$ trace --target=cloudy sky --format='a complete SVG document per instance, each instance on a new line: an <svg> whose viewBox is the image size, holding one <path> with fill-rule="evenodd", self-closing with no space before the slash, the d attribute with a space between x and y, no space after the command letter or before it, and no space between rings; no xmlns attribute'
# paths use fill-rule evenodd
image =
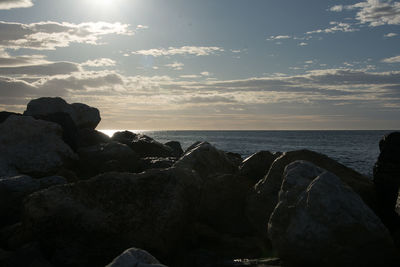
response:
<svg viewBox="0 0 400 267"><path fill-rule="evenodd" d="M30 99L42 96L61 96L69 102L82 102L99 108L102 115L101 129L285 129L400 129L400 1L350 0L148 0L0 0L0 110L22 112Z"/></svg>

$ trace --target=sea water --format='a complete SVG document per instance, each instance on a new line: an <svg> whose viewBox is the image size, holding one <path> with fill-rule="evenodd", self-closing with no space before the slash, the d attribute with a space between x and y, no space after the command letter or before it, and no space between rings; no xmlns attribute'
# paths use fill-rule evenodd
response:
<svg viewBox="0 0 400 267"><path fill-rule="evenodd" d="M392 132L383 130L377 131L137 131L133 130L133 132L139 132L147 135L162 143L169 141L179 141L184 149L197 141L207 141L221 150L238 153L244 158L258 151L267 150L273 152L278 151L282 152L303 149L307 149L322 153L355 170L372 178L372 170L379 154L379 140L386 134ZM103 131L111 136L113 131Z"/></svg>

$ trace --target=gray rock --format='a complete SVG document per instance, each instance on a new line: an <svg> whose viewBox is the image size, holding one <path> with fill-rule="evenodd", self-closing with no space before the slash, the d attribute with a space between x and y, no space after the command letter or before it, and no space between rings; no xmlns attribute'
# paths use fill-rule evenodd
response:
<svg viewBox="0 0 400 267"><path fill-rule="evenodd" d="M131 142L129 146L142 158L147 157L174 157L175 154L173 150L169 147L156 141L153 139L145 135L139 134L138 134L135 139Z"/></svg>
<svg viewBox="0 0 400 267"><path fill-rule="evenodd" d="M266 232L265 228L271 214L278 202L278 194L282 184L284 168L289 164L297 160L305 160L310 162L333 173L360 195L363 200L368 206L374 210L376 209L376 198L374 186L370 179L324 155L319 153L307 150L299 150L285 153L274 161L265 177L256 184L253 194L249 197L248 202L247 214L252 222L254 227L262 234Z"/></svg>
<svg viewBox="0 0 400 267"><path fill-rule="evenodd" d="M170 141L164 144L166 145L166 146L171 148L173 151L174 157L176 157L178 158L182 156L183 152L181 145L178 141Z"/></svg>
<svg viewBox="0 0 400 267"><path fill-rule="evenodd" d="M140 160L140 170L145 171L143 170L154 169L159 169L168 168L172 167L175 162L176 162L176 158L165 158L151 157L147 157L149 158L144 158Z"/></svg>
<svg viewBox="0 0 400 267"><path fill-rule="evenodd" d="M186 239L190 237L191 228L196 216L195 207L200 195L200 179L194 171L172 168L164 170L153 170L139 174L119 173L107 173L85 181L54 187L32 194L24 203L23 219L25 232L30 234L39 241L41 245L47 251L55 265L84 266L93 266L104 265L110 262L115 256L128 247L140 247L150 251L160 259L174 258L179 250L185 247Z"/></svg>
<svg viewBox="0 0 400 267"><path fill-rule="evenodd" d="M129 145L136 139L137 139L137 134L134 133L129 131L118 131L120 132L115 132L111 138L114 141L119 142L124 144Z"/></svg>
<svg viewBox="0 0 400 267"><path fill-rule="evenodd" d="M277 154L274 154L268 151L260 151L253 154L247 158L241 163L239 167L239 171L240 175L250 178L255 182L257 182L264 177L267 173L274 160L281 155Z"/></svg>
<svg viewBox="0 0 400 267"><path fill-rule="evenodd" d="M132 266L141 267L150 267L152 266L165 267L165 265L163 265L153 256L149 253L147 251L135 248L131 248L126 250L109 264L105 267L134 267Z"/></svg>
<svg viewBox="0 0 400 267"><path fill-rule="evenodd" d="M279 202L271 216L268 225L268 233L274 247L285 264L292 266L365 266L392 265L396 259L396 250L388 231L381 221L356 193L339 178L333 174L305 161L296 161L287 166L284 173L284 178L279 195Z"/></svg>
<svg viewBox="0 0 400 267"><path fill-rule="evenodd" d="M36 176L43 176L55 173L62 167L67 165L78 158L72 150L62 139L62 131L59 125L49 122L35 119L28 116L10 116L7 120L0 125L0 176L13 176L19 173L28 174Z"/></svg>
<svg viewBox="0 0 400 267"><path fill-rule="evenodd" d="M75 123L78 128L86 128L95 129L101 119L98 109L80 103L68 104L66 101L59 97L43 97L36 99L32 100L28 103L26 111L25 110L24 115L32 116L47 115L54 113L63 112L69 114Z"/></svg>
<svg viewBox="0 0 400 267"><path fill-rule="evenodd" d="M224 152L217 149L213 146L206 142L202 142L185 153L173 166L190 169L197 171L202 177L206 177L212 174L231 174L237 172L237 168L234 163L230 160Z"/></svg>

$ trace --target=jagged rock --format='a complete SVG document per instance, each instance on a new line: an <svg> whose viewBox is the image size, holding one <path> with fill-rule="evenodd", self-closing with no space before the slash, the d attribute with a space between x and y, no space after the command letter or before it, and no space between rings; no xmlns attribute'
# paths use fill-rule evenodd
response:
<svg viewBox="0 0 400 267"><path fill-rule="evenodd" d="M104 143L108 143L112 141L111 140L110 137L103 133L93 129L85 128L86 129L82 129L78 130L78 147L82 148L83 147L87 147L97 145Z"/></svg>
<svg viewBox="0 0 400 267"><path fill-rule="evenodd" d="M359 194L365 203L374 210L376 210L376 199L375 190L372 182L370 179L351 169L322 154L308 150L288 151L274 161L265 177L256 184L254 192L248 199L247 214L253 225L261 233L265 233L265 228L271 214L278 202L278 195L283 179L283 172L285 167L292 162L298 160L305 160L325 169L339 177L342 181L351 187L355 192Z"/></svg>
<svg viewBox="0 0 400 267"><path fill-rule="evenodd" d="M126 250L109 264L106 267L146 267L156 266L161 267L165 267L167 266L161 264L156 258L149 253L147 251L135 248L131 248Z"/></svg>
<svg viewBox="0 0 400 267"><path fill-rule="evenodd" d="M129 131L121 131L119 132L115 132L111 138L114 141L116 141L124 144L129 145L137 138L137 134L134 133Z"/></svg>
<svg viewBox="0 0 400 267"><path fill-rule="evenodd" d="M171 168L163 170L153 170L139 174L121 173L108 173L80 182L55 187L34 193L25 201L23 219L25 232L29 233L40 242L41 246L48 252L52 263L58 266L98 266L107 264L121 251L130 247L139 247L151 251L158 258L162 260L174 258L180 249L184 248L196 213L194 208L199 197L201 180L194 171Z"/></svg>
<svg viewBox="0 0 400 267"><path fill-rule="evenodd" d="M35 119L28 116L10 116L7 120L0 125L0 176L13 176L19 173L32 175L43 176L55 173L62 167L67 165L78 158L69 146L62 141L62 130L60 126L54 123Z"/></svg>
<svg viewBox="0 0 400 267"><path fill-rule="evenodd" d="M78 147L78 130L74 122L69 114L64 112L55 112L57 113L43 114L35 115L34 118L37 119L48 121L56 123L61 126L63 131L62 133L62 137L65 143L69 145L74 151L76 151Z"/></svg>
<svg viewBox="0 0 400 267"><path fill-rule="evenodd" d="M260 151L253 154L247 158L241 163L239 167L239 171L240 175L250 178L255 182L256 182L263 178L267 173L274 160L281 155L274 153L274 154L268 151Z"/></svg>
<svg viewBox="0 0 400 267"><path fill-rule="evenodd" d="M21 114L12 112L2 111L0 113L0 123L3 123L6 119L12 115L19 116L23 115Z"/></svg>
<svg viewBox="0 0 400 267"><path fill-rule="evenodd" d="M383 137L379 144L380 154L374 168L374 177L373 181L377 192L378 202L379 207L378 212L379 215L387 227L392 231L400 227L400 221L399 216L395 211L397 200L399 195L400 179L400 132L393 132Z"/></svg>
<svg viewBox="0 0 400 267"><path fill-rule="evenodd" d="M386 228L374 213L351 188L335 175L305 161L295 161L286 167L283 181L279 196L279 202L271 216L268 225L268 233L274 247L278 252L283 261L289 266L375 266L382 265L389 266L394 263L397 257L393 242Z"/></svg>
<svg viewBox="0 0 400 267"><path fill-rule="evenodd" d="M101 119L98 109L88 106L88 105L79 103L69 104L66 101L59 97L43 97L36 99L32 100L28 103L26 111L25 110L24 115L33 116L48 115L53 113L62 112L69 114L76 125L79 129L86 128L95 129Z"/></svg>
<svg viewBox="0 0 400 267"><path fill-rule="evenodd" d="M184 154L185 154L190 151L194 148L198 146L200 144L204 142L202 141L196 141L196 142L189 146L184 152Z"/></svg>
<svg viewBox="0 0 400 267"><path fill-rule="evenodd" d="M150 169L160 169L172 167L175 162L176 162L176 158L165 158L151 157L147 157L149 158L145 158L141 159L140 168L142 171Z"/></svg>
<svg viewBox="0 0 400 267"><path fill-rule="evenodd" d="M0 179L0 215L1 213L0 227L1 227L15 223L20 220L20 212L22 204L23 199L27 196L32 193L49 187L55 185L62 184L66 184L66 179L59 176L45 177L41 179L33 179L32 177L24 175L12 177Z"/></svg>
<svg viewBox="0 0 400 267"><path fill-rule="evenodd" d="M80 148L78 152L80 158L79 163L78 175L84 177L91 177L101 173L112 171L131 172L135 172L139 170L139 159L136 153L130 148L127 145L116 142L111 142L93 146Z"/></svg>
<svg viewBox="0 0 400 267"><path fill-rule="evenodd" d="M242 163L243 159L240 154L232 152L226 152L226 154L229 159L235 166L240 167L238 166Z"/></svg>
<svg viewBox="0 0 400 267"><path fill-rule="evenodd" d="M165 142L165 146L170 147L172 149L174 156L178 158L182 156L183 152L180 142L176 141L170 141L166 143Z"/></svg>
<svg viewBox="0 0 400 267"><path fill-rule="evenodd" d="M137 135L135 139L133 140L129 146L141 157L174 157L174 153L172 149L169 147L160 143L149 137L145 135Z"/></svg>
<svg viewBox="0 0 400 267"><path fill-rule="evenodd" d="M202 142L185 153L174 165L174 166L183 168L192 169L198 172L202 177L206 177L212 174L227 174L236 172L237 168L234 163L232 163L224 152L217 149L213 146L206 142Z"/></svg>

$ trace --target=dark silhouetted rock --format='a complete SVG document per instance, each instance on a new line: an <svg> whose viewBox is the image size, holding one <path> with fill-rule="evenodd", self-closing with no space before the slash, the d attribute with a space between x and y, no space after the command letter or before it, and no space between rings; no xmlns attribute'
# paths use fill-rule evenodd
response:
<svg viewBox="0 0 400 267"><path fill-rule="evenodd" d="M135 172L139 170L139 159L136 153L130 148L127 145L116 142L111 142L93 146L80 148L78 152L80 158L79 163L78 176L85 177L91 177L101 173L113 171L128 172Z"/></svg>
<svg viewBox="0 0 400 267"><path fill-rule="evenodd" d="M236 172L237 168L233 162L229 159L225 152L221 151L217 149L213 146L206 142L202 142L188 151L176 162L174 166L190 169L197 171L202 177L207 177L208 175L221 174L231 174Z"/></svg>
<svg viewBox="0 0 400 267"><path fill-rule="evenodd" d="M126 250L109 264L105 267L134 267L132 266L139 267L149 267L153 266L157 267L165 267L167 266L161 264L156 258L149 253L147 251L135 248L131 248Z"/></svg>
<svg viewBox="0 0 400 267"><path fill-rule="evenodd" d="M20 211L23 199L30 194L39 190L47 188L54 185L62 184L66 184L66 179L62 177L58 176L46 177L39 179L33 179L32 177L24 175L12 177L0 179L0 215L1 213L0 227L18 222L20 218Z"/></svg>
<svg viewBox="0 0 400 267"><path fill-rule="evenodd" d="M19 116L23 115L21 114L12 112L2 111L0 113L0 123L3 123L6 119L12 115Z"/></svg>
<svg viewBox="0 0 400 267"><path fill-rule="evenodd" d="M281 155L277 154L274 154L268 151L260 151L255 153L244 160L239 167L239 171L240 175L247 177L251 179L256 182L263 178L267 173L274 160Z"/></svg>
<svg viewBox="0 0 400 267"><path fill-rule="evenodd" d="M0 176L12 176L20 174L29 174L35 176L41 176L50 175L56 173L61 167L69 165L72 161L78 159L72 150L62 139L62 130L60 126L54 123L41 120L37 120L28 116L10 116L4 123L0 124Z"/></svg>
<svg viewBox="0 0 400 267"><path fill-rule="evenodd" d="M268 233L274 247L285 264L289 266L390 266L397 260L396 251L388 230L374 213L351 188L335 175L305 161L295 161L286 167L281 190L279 194L279 202L271 216L268 225Z"/></svg>
<svg viewBox="0 0 400 267"><path fill-rule="evenodd" d="M191 150L196 147L200 144L204 142L201 141L196 141L196 142L189 146L184 152L184 154L185 154Z"/></svg>
<svg viewBox="0 0 400 267"><path fill-rule="evenodd" d="M82 129L78 130L78 147L85 147L97 145L104 143L108 143L112 141L111 140L110 137L103 133L93 129L85 128L87 129Z"/></svg>
<svg viewBox="0 0 400 267"><path fill-rule="evenodd" d="M225 152L230 161L236 166L239 167L240 164L242 163L243 159L240 154L232 152Z"/></svg>
<svg viewBox="0 0 400 267"><path fill-rule="evenodd" d="M395 208L399 193L400 183L400 132L393 132L383 137L379 144L380 154L374 168L374 177L373 182L374 182L377 194L379 207L378 212L379 215L387 227L392 231L400 227L400 220L398 215L395 211Z"/></svg>
<svg viewBox="0 0 400 267"><path fill-rule="evenodd" d="M121 131L119 132L115 132L111 138L114 141L116 141L124 144L129 145L137 138L137 134L134 133L129 131Z"/></svg>
<svg viewBox="0 0 400 267"><path fill-rule="evenodd" d="M166 145L166 146L171 148L173 152L174 156L175 157L179 158L180 157L183 155L183 152L180 142L176 141L170 141L164 144Z"/></svg>
<svg viewBox="0 0 400 267"><path fill-rule="evenodd" d="M5 267L27 267L25 266L34 267L54 267L44 257L39 245L36 243L31 243L25 245L17 250L13 252L8 252L6 257L2 259L0 256L0 266Z"/></svg>
<svg viewBox="0 0 400 267"><path fill-rule="evenodd" d="M25 110L24 115L32 116L34 117L42 115L48 115L54 113L63 112L69 114L76 125L79 129L86 128L95 129L101 119L98 109L88 106L88 105L79 103L69 104L61 98L57 97L44 97L36 99L32 100L28 103L26 111Z"/></svg>
<svg viewBox="0 0 400 267"><path fill-rule="evenodd" d="M351 187L355 192L359 194L366 204L375 211L376 199L375 190L372 182L370 179L351 169L322 154L307 150L285 152L283 155L274 161L265 177L257 183L254 193L249 197L247 210L249 218L252 221L255 228L259 229L260 233L265 233L265 226L267 223L271 214L278 202L278 195L282 182L284 168L293 161L300 160L305 160L325 169L339 177L342 181Z"/></svg>
<svg viewBox="0 0 400 267"><path fill-rule="evenodd" d="M137 136L133 142L131 142L130 147L141 157L174 157L174 153L172 149L169 147L160 143L149 137L145 135L137 135Z"/></svg>
<svg viewBox="0 0 400 267"><path fill-rule="evenodd" d="M68 113L62 112L55 112L57 113L53 113L42 115L35 115L34 118L52 122L56 123L61 126L63 131L62 133L62 137L65 143L66 143L75 151L77 150L78 146L78 130L74 122Z"/></svg>
<svg viewBox="0 0 400 267"><path fill-rule="evenodd" d="M175 258L179 250L184 248L196 214L194 208L199 198L201 180L194 171L171 168L164 170L154 170L138 174L122 173L108 173L80 182L50 188L30 195L24 203L23 219L25 232L29 233L40 242L41 247L46 250L52 263L58 266L103 266L108 263L123 250L130 247L140 247L149 251L158 258L162 260Z"/></svg>
<svg viewBox="0 0 400 267"><path fill-rule="evenodd" d="M140 168L142 171L150 169L160 169L172 167L172 165L176 162L176 158L165 158L151 157L147 157L149 158L144 158L140 160Z"/></svg>

